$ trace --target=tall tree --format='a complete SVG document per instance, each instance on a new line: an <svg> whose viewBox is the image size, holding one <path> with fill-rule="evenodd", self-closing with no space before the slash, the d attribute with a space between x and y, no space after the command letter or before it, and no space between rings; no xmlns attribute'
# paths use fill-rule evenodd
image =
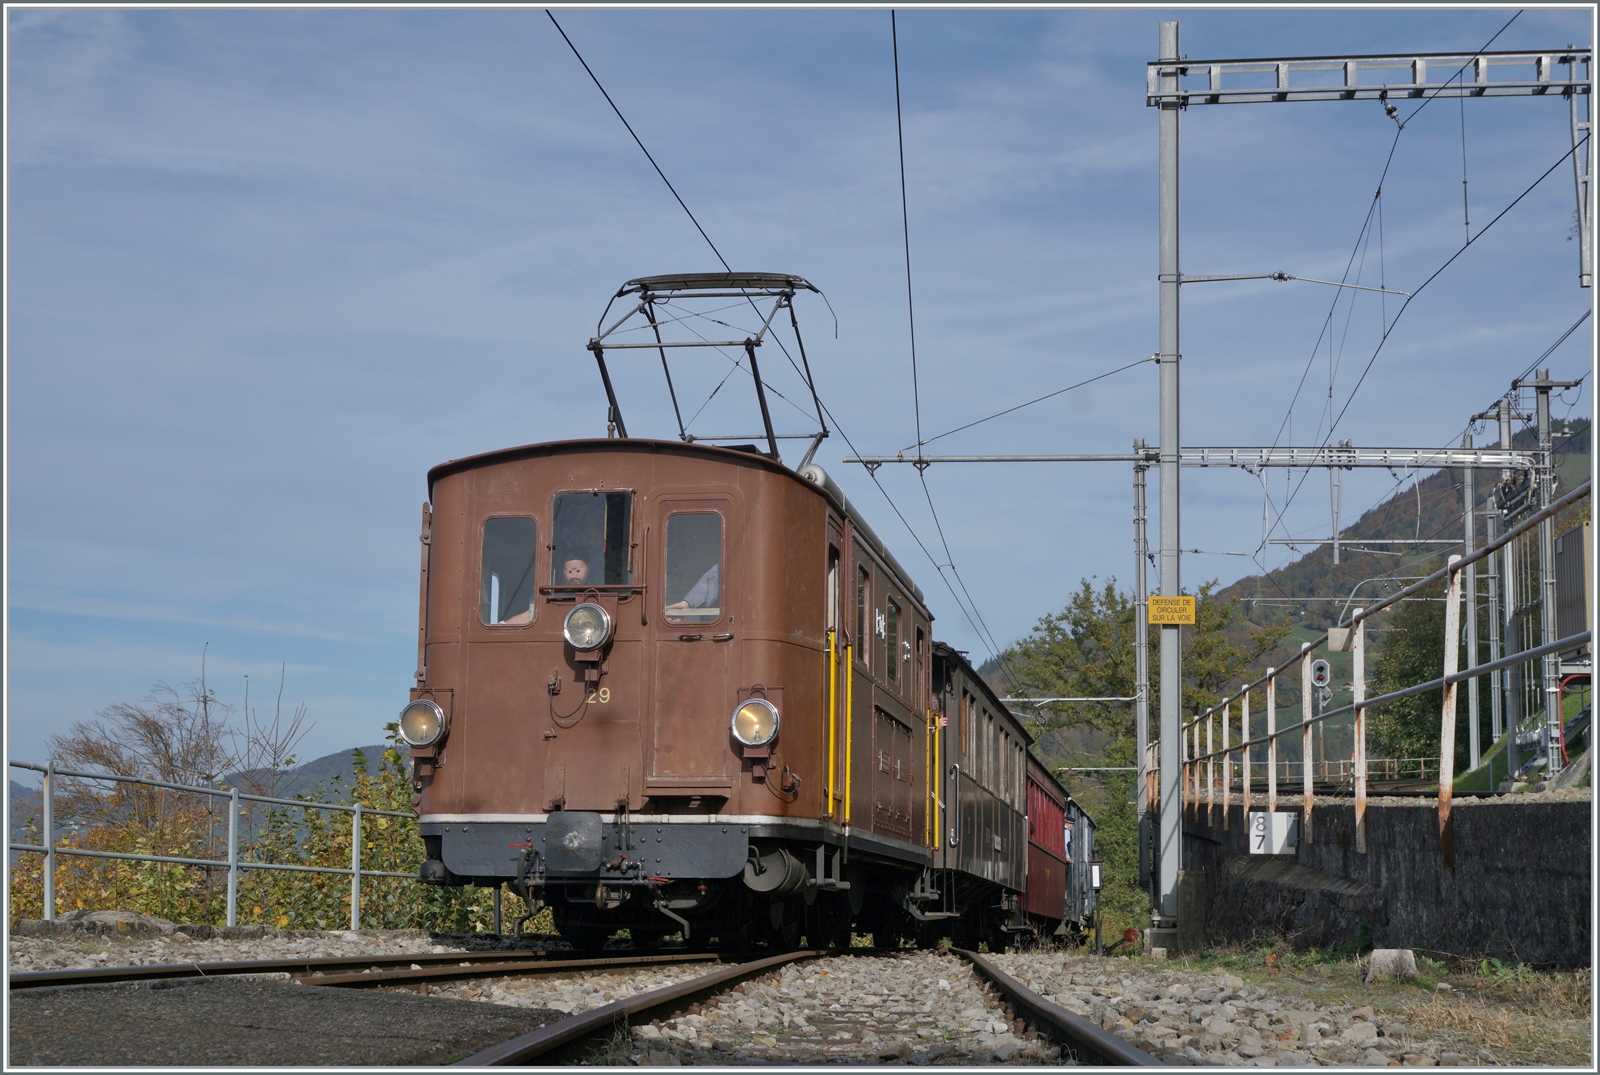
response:
<svg viewBox="0 0 1600 1075"><path fill-rule="evenodd" d="M1135 692L1137 622L1134 601L1110 579L1098 588L1085 578L1060 612L1047 615L1004 655L1016 679L1016 693L1041 697L1129 697ZM1199 587L1195 626L1184 629L1183 711L1191 712L1209 705L1287 634L1288 625L1262 628L1246 627L1236 601L1214 601L1215 580ZM1138 884L1138 857L1134 773L1111 772L1071 778L1067 785L1095 817L1097 845L1105 867L1102 906L1108 922L1116 928L1147 923L1148 902ZM1086 764L1113 767L1133 766L1136 761L1135 707L1129 703L1067 703L1042 710L1028 723L1036 735L1067 728L1091 728L1100 746ZM1159 662L1151 660L1151 700L1159 696ZM1160 644L1157 632L1145 625L1154 658Z"/></svg>

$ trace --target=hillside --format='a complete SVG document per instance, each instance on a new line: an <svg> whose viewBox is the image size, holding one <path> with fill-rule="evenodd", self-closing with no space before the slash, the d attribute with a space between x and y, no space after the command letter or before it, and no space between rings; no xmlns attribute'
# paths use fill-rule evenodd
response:
<svg viewBox="0 0 1600 1075"><path fill-rule="evenodd" d="M1244 600L1248 619L1261 625L1291 621L1319 632L1334 623L1347 606L1357 607L1398 587L1377 579L1427 575L1443 565L1445 555L1456 550L1444 545L1401 545L1361 546L1361 539L1460 538L1463 530L1461 472L1440 470L1406 486L1341 530L1341 563L1333 565L1331 544L1320 545L1288 564L1264 575L1248 576L1220 590L1218 597ZM1582 483L1590 474L1590 426L1588 420L1573 420L1570 434L1557 435L1557 495ZM1497 470L1479 469L1474 472L1475 500L1481 512L1488 503L1498 480ZM1513 436L1513 448L1532 451L1538 444L1532 429ZM1558 519L1558 534L1571 523Z"/></svg>
<svg viewBox="0 0 1600 1075"><path fill-rule="evenodd" d="M374 771L385 749L385 745L377 744L336 752L318 758L278 775L273 793L276 797L285 798L303 795L325 801L332 801L340 797L353 786L354 756L359 749L367 760L369 772ZM267 782L265 772L250 771L231 774L223 778L225 783L246 786L253 781L264 788Z"/></svg>
<svg viewBox="0 0 1600 1075"><path fill-rule="evenodd" d="M1291 631L1280 649L1257 662L1253 671L1258 675L1336 623L1348 609L1368 604L1406 584L1400 577L1426 576L1443 565L1445 556L1459 549L1444 545L1361 545L1362 539L1459 538L1462 533L1462 492L1460 472L1439 470L1403 487L1341 530L1341 562L1335 567L1330 544L1313 547L1286 565L1268 573L1244 577L1218 591L1217 598L1240 600L1245 618L1230 633L1242 641L1252 627L1289 624ZM1589 420L1574 420L1556 436L1558 496L1590 478L1591 430ZM1042 733L1035 750L1053 766L1095 764L1104 740L1087 728L1065 728ZM1488 503L1498 479L1498 470L1478 469L1474 476L1476 500L1481 512ZM1005 693L998 661L991 659L978 668L996 690ZM1349 654L1331 654L1336 682L1348 678ZM1588 511L1586 504L1557 520L1556 533L1561 534ZM1526 430L1512 438L1515 449L1530 450L1537 446L1534 431ZM1280 697L1284 704L1298 704L1298 682L1283 684ZM1382 646L1382 616L1373 622L1372 647Z"/></svg>

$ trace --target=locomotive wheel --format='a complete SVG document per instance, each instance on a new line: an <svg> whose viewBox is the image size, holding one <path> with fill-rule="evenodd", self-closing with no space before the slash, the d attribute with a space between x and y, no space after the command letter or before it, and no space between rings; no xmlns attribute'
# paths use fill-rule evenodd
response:
<svg viewBox="0 0 1600 1075"><path fill-rule="evenodd" d="M793 951L798 945L802 929L802 910L800 906L775 900L771 907L770 916L771 928L766 931L769 944L775 951Z"/></svg>
<svg viewBox="0 0 1600 1075"><path fill-rule="evenodd" d="M600 950L614 931L585 921L568 910L552 908L552 913L557 932L575 949L584 950Z"/></svg>
<svg viewBox="0 0 1600 1075"><path fill-rule="evenodd" d="M649 949L660 948L664 942L665 932L661 930L652 930L634 927L630 929L633 945L638 948Z"/></svg>
<svg viewBox="0 0 1600 1075"><path fill-rule="evenodd" d="M883 914L872 922L870 931L873 936L874 948L899 949L906 932L904 920L906 916L892 911Z"/></svg>
<svg viewBox="0 0 1600 1075"><path fill-rule="evenodd" d="M937 919L930 922L918 922L913 933L913 941L919 949L929 949L936 948L941 940L949 934L950 928L948 920Z"/></svg>
<svg viewBox="0 0 1600 1075"><path fill-rule="evenodd" d="M850 917L849 904L846 896L836 893L819 894L813 905L807 910L805 928L809 946L816 949L847 947L849 943Z"/></svg>

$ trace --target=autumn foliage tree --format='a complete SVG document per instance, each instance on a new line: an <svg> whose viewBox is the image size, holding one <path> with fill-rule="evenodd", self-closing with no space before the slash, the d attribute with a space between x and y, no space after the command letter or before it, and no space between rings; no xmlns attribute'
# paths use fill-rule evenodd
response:
<svg viewBox="0 0 1600 1075"><path fill-rule="evenodd" d="M289 798L309 805L242 802L239 832L241 862L348 869L352 848L352 811L313 809L317 802L399 813L403 818L370 813L361 820L361 868L405 875L361 878L361 920L364 928L422 928L445 932L474 932L492 927L492 891L484 888L442 889L422 885L413 878L425 853L412 809L409 766L393 723L386 726L388 745L375 760L356 750L349 781L337 774L332 796L294 795ZM274 797L306 731L304 705L284 713L281 682L275 710L263 717L247 705L242 717L211 690L202 671L201 678L175 688L159 681L139 702L115 704L48 741L56 767ZM229 798L126 783L61 777L54 794L58 846L106 852L218 861L226 858ZM179 922L220 925L226 922L227 868L57 855L57 909L132 910ZM347 874L247 869L240 872L237 893L237 922L300 929L348 927L352 884ZM23 853L12 864L9 879L11 919L42 917L43 856ZM25 843L42 841L37 814L25 820Z"/></svg>

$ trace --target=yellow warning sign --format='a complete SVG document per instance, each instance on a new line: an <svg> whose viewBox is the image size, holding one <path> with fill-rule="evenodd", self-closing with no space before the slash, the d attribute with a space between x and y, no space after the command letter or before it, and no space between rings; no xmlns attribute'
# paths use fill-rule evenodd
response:
<svg viewBox="0 0 1600 1075"><path fill-rule="evenodd" d="M1152 625L1194 625L1196 615L1196 599L1192 594L1181 596L1148 596L1148 623Z"/></svg>

